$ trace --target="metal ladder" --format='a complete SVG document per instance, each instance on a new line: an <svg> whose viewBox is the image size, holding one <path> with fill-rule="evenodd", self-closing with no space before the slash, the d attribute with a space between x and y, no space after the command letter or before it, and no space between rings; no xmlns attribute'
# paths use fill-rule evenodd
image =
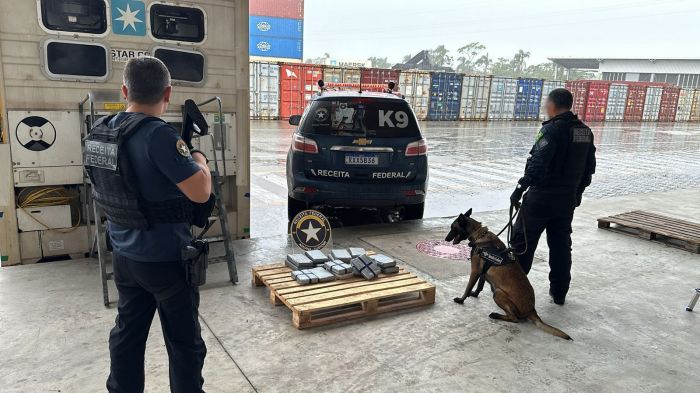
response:
<svg viewBox="0 0 700 393"><path fill-rule="evenodd" d="M215 205L218 214L209 218L209 224L197 237L203 236L208 229L218 220L221 227L221 235L202 239L212 242L222 242L225 250L224 260L227 264L229 275L229 281L233 284L238 282L237 271L228 221L227 209L222 194L222 187L226 181L226 159L225 146L224 119L221 98L215 97L197 105L199 107L216 101L218 105L219 128L221 136L223 174L220 172L216 152L217 142L215 133L209 133L212 140L212 145L214 168L211 172L213 189L215 197ZM108 253L111 262L111 251L104 248L101 239L105 239L105 232L102 227L103 218L89 191L90 184L88 178L84 175L84 183L85 197L84 209L87 219L88 239L90 246L89 257L97 257L100 271L100 277L102 286L103 302L106 308L110 305L108 280L114 280L114 272L107 269L108 262L106 258ZM79 105L79 113L81 120L81 128L85 127L82 133L83 137L87 135L88 127L84 120L85 104L89 102L90 118L94 120L96 116L94 101L95 97L92 91ZM90 211L95 221L93 232L91 229Z"/></svg>

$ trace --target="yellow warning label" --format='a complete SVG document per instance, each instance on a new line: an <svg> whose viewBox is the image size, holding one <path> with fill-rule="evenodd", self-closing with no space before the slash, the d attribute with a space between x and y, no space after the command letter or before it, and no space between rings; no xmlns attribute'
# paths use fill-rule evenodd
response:
<svg viewBox="0 0 700 393"><path fill-rule="evenodd" d="M122 111L126 109L126 105L125 103L117 102L113 102L109 103L109 102L103 105L104 110L117 111Z"/></svg>

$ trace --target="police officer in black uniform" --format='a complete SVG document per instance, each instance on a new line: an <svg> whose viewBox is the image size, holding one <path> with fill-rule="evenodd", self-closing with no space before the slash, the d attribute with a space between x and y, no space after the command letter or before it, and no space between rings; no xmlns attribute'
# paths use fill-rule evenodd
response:
<svg viewBox="0 0 700 393"><path fill-rule="evenodd" d="M211 192L211 177L204 154L193 150L183 141L174 128L159 118L167 109L171 94L170 75L164 64L155 57L129 60L124 71L122 92L128 103L127 111L98 120L86 139L85 165L92 182L95 201L107 218L109 239L113 248L114 279L119 293L118 316L109 338L111 365L107 385L108 392L144 392L144 351L154 312L158 311L170 363L170 387L172 392L202 392L203 381L201 372L206 352L198 319L199 294L197 288L188 285L182 261L182 251L192 240L190 229L193 202L203 203L209 200Z"/></svg>
<svg viewBox="0 0 700 393"><path fill-rule="evenodd" d="M546 110L549 117L537 135L535 143L531 150L524 173L510 199L512 205L518 206L521 198L523 199L520 213L514 227L511 243L516 252L520 253L519 262L527 274L530 270L541 233L546 230L549 249L550 281L550 295L556 304L563 305L569 288L571 264L571 235L574 210L580 205L583 192L590 184L596 167L595 150L592 131L571 111L573 100L572 94L566 89L560 88L552 90L546 101Z"/></svg>

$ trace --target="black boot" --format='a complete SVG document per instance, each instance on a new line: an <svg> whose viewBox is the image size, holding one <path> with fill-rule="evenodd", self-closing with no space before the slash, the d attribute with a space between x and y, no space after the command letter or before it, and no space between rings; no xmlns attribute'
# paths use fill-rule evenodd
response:
<svg viewBox="0 0 700 393"><path fill-rule="evenodd" d="M553 302L558 305L564 305L565 303L565 295L560 295L562 296L556 295L554 294L550 288L549 294L551 297Z"/></svg>

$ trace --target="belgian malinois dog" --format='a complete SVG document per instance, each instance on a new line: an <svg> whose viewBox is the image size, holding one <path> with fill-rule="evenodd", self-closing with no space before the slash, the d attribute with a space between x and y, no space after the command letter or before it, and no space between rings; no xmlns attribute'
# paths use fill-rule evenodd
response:
<svg viewBox="0 0 700 393"><path fill-rule="evenodd" d="M520 265L517 261L498 265L493 265L485 272L485 281L490 284L495 302L507 314L492 313L488 316L493 319L517 323L525 319L532 321L537 327L551 334L569 340L573 340L570 336L558 329L543 322L538 315L535 309L535 298L533 289ZM472 291L482 275L485 262L479 254L473 251L477 248L486 248L498 250L506 250L506 246L497 236L471 217L472 209L461 215L452 223L450 231L445 240L457 244L466 239L470 241L472 249L470 277L465 291L462 297L453 299L456 303L463 304L468 296L477 297L483 286L483 281L477 291Z"/></svg>

